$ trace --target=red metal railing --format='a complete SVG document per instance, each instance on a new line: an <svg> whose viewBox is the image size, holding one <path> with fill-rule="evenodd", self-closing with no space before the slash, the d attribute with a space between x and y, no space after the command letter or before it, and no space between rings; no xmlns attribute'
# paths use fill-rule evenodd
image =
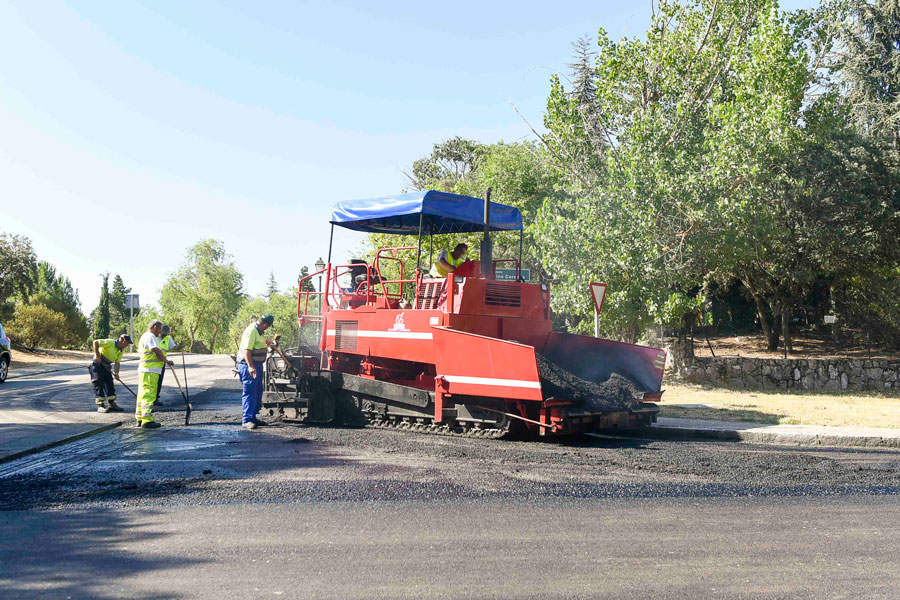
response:
<svg viewBox="0 0 900 600"><path fill-rule="evenodd" d="M307 323L318 323L324 320L322 313L329 307L348 307L352 305L372 304L382 297L389 305L392 300L398 302L403 299L403 285L412 283L414 303L416 298L422 275L418 270L413 278L406 277L406 270L403 260L396 255L402 250L416 250L416 247L410 247L384 248L378 250L371 267L365 263L357 263L341 265L328 265L323 269L299 279L297 316L301 328ZM363 267L366 271L366 279L357 284L352 278L349 287L342 287L339 282L340 278L352 274ZM399 263L399 279L387 279L382 269L383 261ZM321 290L310 290L313 277L325 274L325 282ZM313 305L318 308L319 314L310 314L310 297L318 297L318 302Z"/></svg>
<svg viewBox="0 0 900 600"><path fill-rule="evenodd" d="M417 268L413 277L407 277L405 263L397 254L402 251L417 250L412 245L407 247L383 248L378 250L371 266L365 263L358 263L342 265L328 265L323 269L300 279L299 284L297 317L301 328L306 323L321 323L324 319L322 313L330 306L346 308L374 304L379 298L384 299L386 306L390 306L392 301L399 302L405 297L403 293L404 285L413 285L412 309L418 309L419 293L425 273ZM395 279L384 278L383 261L389 263L398 262L399 277ZM514 263L516 271L516 280L521 276L521 265L517 259L501 259L493 261L492 273L495 277L498 264L505 263ZM310 290L313 278L325 274L325 283L320 290ZM366 279L357 284L351 274L363 268L366 272ZM318 298L318 302L313 305L318 308L318 314L310 314L309 307L310 300L313 296ZM340 287L339 279L347 275L351 276L350 287ZM450 277L449 300L452 308L453 296L453 278Z"/></svg>

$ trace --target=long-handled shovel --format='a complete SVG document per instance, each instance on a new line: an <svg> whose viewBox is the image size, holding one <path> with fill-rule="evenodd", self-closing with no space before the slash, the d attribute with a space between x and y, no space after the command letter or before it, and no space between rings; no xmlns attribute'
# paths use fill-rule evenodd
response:
<svg viewBox="0 0 900 600"><path fill-rule="evenodd" d="M137 394L128 386L120 379L117 379L118 383L120 384L128 391L137 399Z"/></svg>
<svg viewBox="0 0 900 600"><path fill-rule="evenodd" d="M186 404L185 425L189 425L189 421L192 408L190 402L185 393L177 376L177 371L173 368L172 373L175 378L178 385L179 389Z"/></svg>
<svg viewBox="0 0 900 600"><path fill-rule="evenodd" d="M184 353L183 350L181 354L183 366L184 385L188 406L190 406L190 397L187 379Z"/></svg>

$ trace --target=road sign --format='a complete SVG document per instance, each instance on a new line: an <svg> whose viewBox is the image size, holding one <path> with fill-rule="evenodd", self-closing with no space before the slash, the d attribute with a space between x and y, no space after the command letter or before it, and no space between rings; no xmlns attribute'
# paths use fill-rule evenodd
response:
<svg viewBox="0 0 900 600"><path fill-rule="evenodd" d="M598 315L602 310L603 304L607 287L607 283L590 282L590 288L595 308L595 311Z"/></svg>
<svg viewBox="0 0 900 600"><path fill-rule="evenodd" d="M591 282L589 286L594 304L595 310L595 322L594 333L595 337L599 337L599 315L602 309L607 287L607 283Z"/></svg>
<svg viewBox="0 0 900 600"><path fill-rule="evenodd" d="M824 322L827 324L834 324L836 321L836 315L825 315L824 318Z"/></svg>
<svg viewBox="0 0 900 600"><path fill-rule="evenodd" d="M495 272L495 280L500 281L516 281L516 269L510 268L497 268ZM520 272L521 279L526 282L530 282L531 279L530 274L530 269L521 269Z"/></svg>

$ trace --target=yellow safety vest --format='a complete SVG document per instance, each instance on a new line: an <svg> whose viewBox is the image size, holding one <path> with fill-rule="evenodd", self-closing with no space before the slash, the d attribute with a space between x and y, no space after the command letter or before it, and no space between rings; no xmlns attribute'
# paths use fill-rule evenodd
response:
<svg viewBox="0 0 900 600"><path fill-rule="evenodd" d="M98 339L98 349L100 354L112 363L120 362L123 354L123 351L117 348L116 344L117 340L113 339Z"/></svg>
<svg viewBox="0 0 900 600"><path fill-rule="evenodd" d="M431 276L437 278L444 278L451 272L443 268L443 267L440 263L440 259L432 265L430 273ZM455 268L456 268L465 262L464 258L455 259L452 255L452 253L448 253L446 262Z"/></svg>
<svg viewBox="0 0 900 600"><path fill-rule="evenodd" d="M168 335L160 340L160 349L163 353L164 356L166 356L170 348L171 336Z"/></svg>
<svg viewBox="0 0 900 600"><path fill-rule="evenodd" d="M152 369L159 369L161 370L165 363L158 358L155 353L151 351L143 351L140 356L139 371L142 371ZM145 332L145 336L150 332ZM140 347L144 344L139 343ZM143 349L139 347L139 351ZM150 372L156 372L155 370Z"/></svg>

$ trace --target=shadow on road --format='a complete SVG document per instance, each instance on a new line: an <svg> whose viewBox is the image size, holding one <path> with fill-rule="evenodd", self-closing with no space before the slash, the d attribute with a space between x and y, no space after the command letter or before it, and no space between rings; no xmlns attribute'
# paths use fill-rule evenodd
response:
<svg viewBox="0 0 900 600"><path fill-rule="evenodd" d="M151 530L137 518L109 509L94 511L43 512L39 513L4 512L0 516L0 596L7 598L63 598L96 599L117 598L119 594L109 593L110 583L120 578L201 564L205 561L193 558L186 551L176 559L143 552L139 554L129 551L128 547L155 541L159 543L170 535ZM169 598L184 597L177 593L153 594L148 589L143 598Z"/></svg>

